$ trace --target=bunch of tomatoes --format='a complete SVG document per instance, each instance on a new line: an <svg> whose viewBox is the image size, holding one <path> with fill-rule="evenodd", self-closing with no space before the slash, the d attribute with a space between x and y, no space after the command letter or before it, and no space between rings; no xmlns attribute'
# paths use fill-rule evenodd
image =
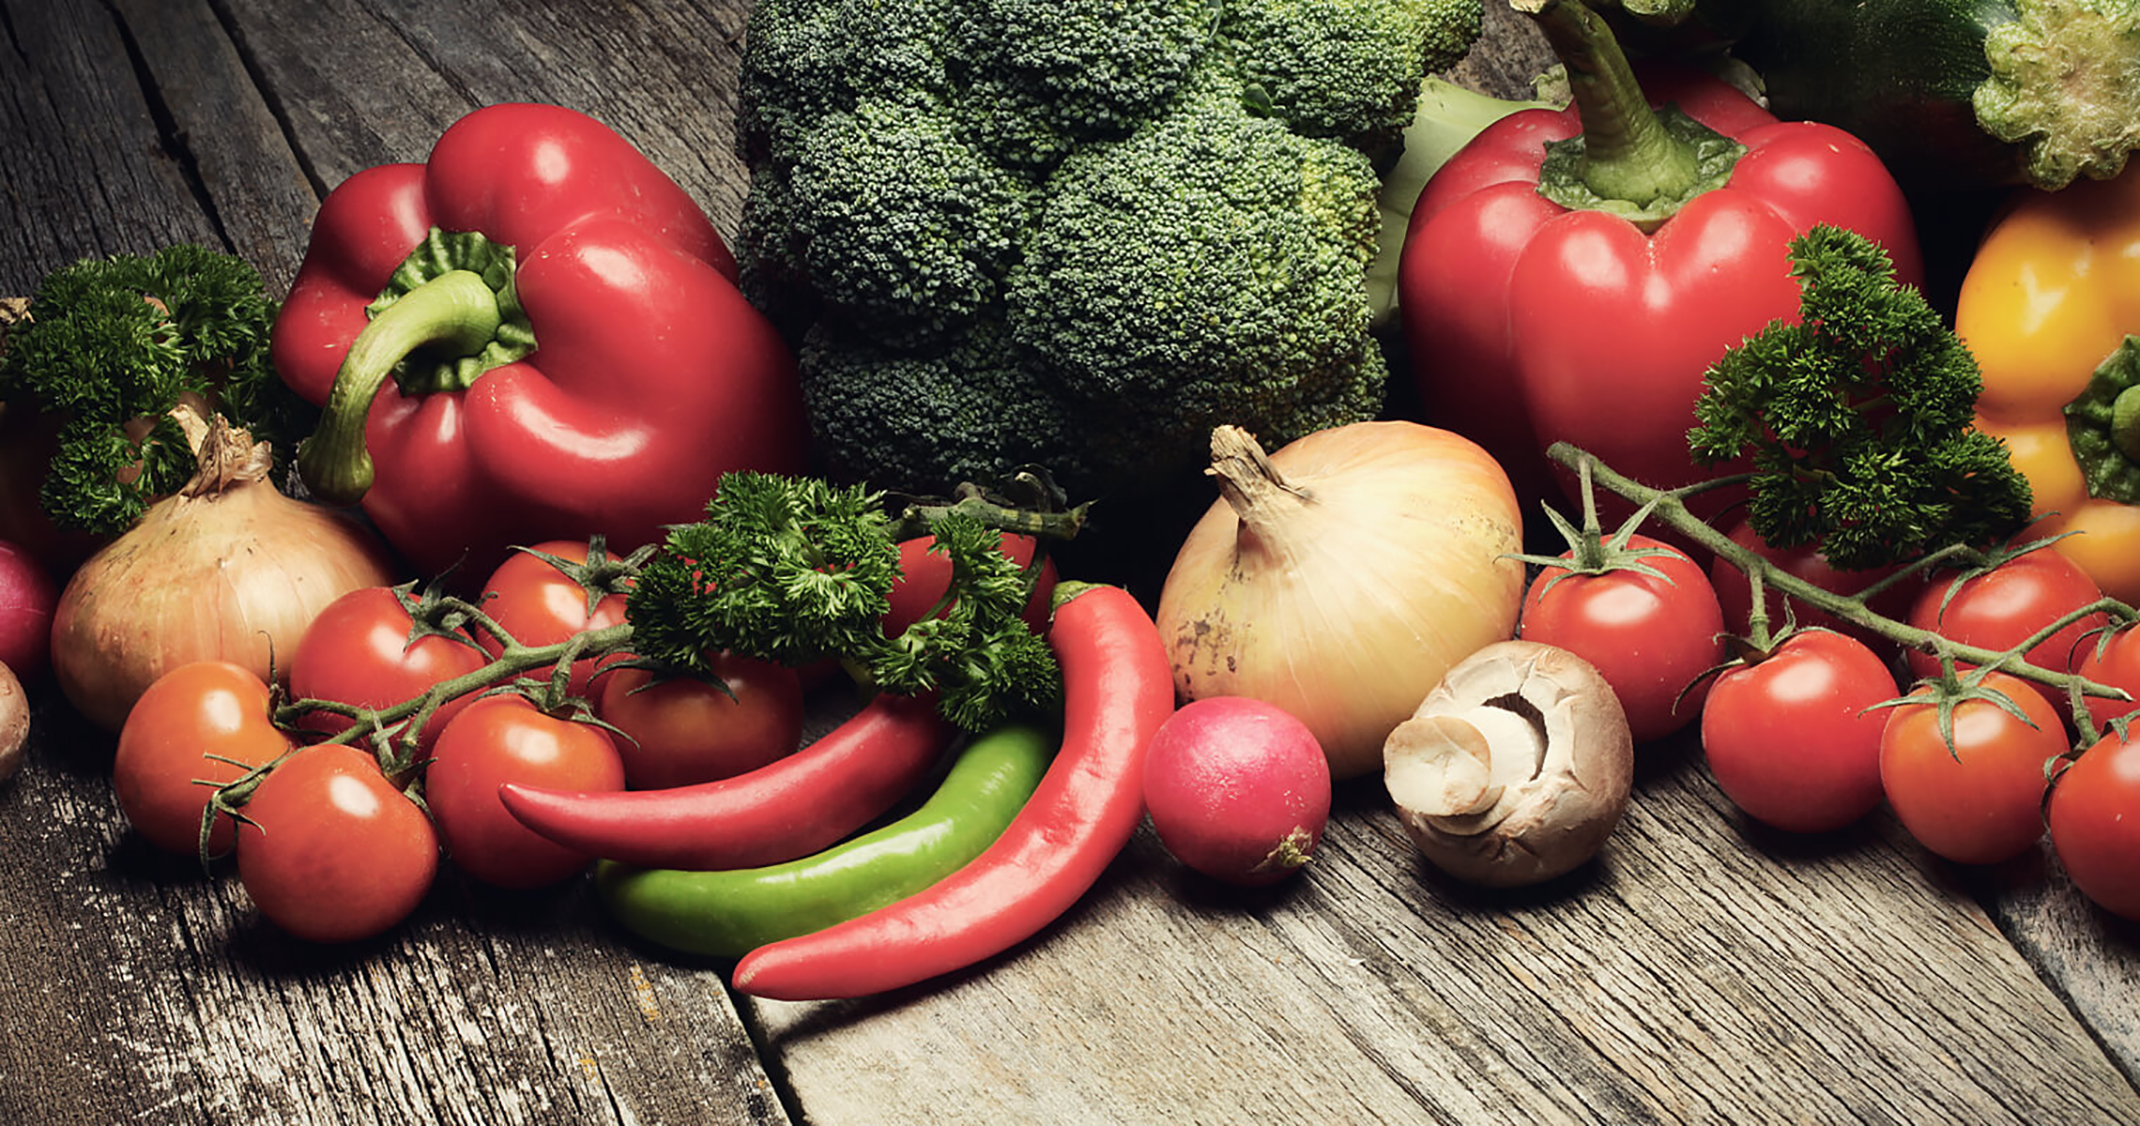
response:
<svg viewBox="0 0 2140 1126"><path fill-rule="evenodd" d="M804 693L796 671L723 653L713 660L716 679L662 677L616 653L576 661L561 684L484 685L442 703L411 740L331 739L367 709L392 709L454 679L481 681L506 643L485 627L433 622L410 587L374 587L356 590L332 602L306 631L287 662L289 704L254 672L219 660L183 665L157 680L135 705L119 735L113 778L122 811L146 840L176 853L234 854L237 876L263 916L294 935L320 942L354 941L381 933L408 917L429 893L444 861L485 885L525 889L553 884L581 872L592 860L537 835L513 818L496 796L505 781L580 792L665 787L730 778L795 751L803 725ZM550 645L624 621L625 595L591 593L570 567L587 562L591 544L556 542L513 555L488 578L477 606L523 647ZM221 793L230 810L205 819L212 796ZM307 709L308 700L342 705Z"/></svg>
<svg viewBox="0 0 2140 1126"><path fill-rule="evenodd" d="M2086 696L2087 729L2071 723L2074 704L2062 691L2000 671L1959 664L1949 677L1932 655L1793 601L1787 610L1796 626L1770 645L1727 644L1726 624L1743 634L1749 625L1753 586L1721 556L1706 572L1680 549L1636 533L1625 542L1643 566L1602 570L1543 568L1527 592L1518 633L1583 655L1614 685L1638 742L1662 738L1698 721L1702 752L1721 790L1750 819L1789 833L1828 833L1857 822L1886 802L1905 829L1929 851L1958 864L1986 865L2014 858L2036 846L2047 831L2064 869L2084 894L2113 914L2140 920L2140 754L2120 719L2140 703ZM1866 601L1877 614L1962 644L2005 652L2103 600L2101 591L2082 569L2048 546L2015 552L1985 569L1884 583ZM2140 698L2140 631L2092 610L2031 645L2022 656L2038 668L2071 673ZM1888 573L1834 572L1814 550L1771 549L1742 524L1730 537L1782 571L1844 596L1868 590ZM1787 608L1771 588L1766 617L1781 626ZM1916 687L1901 691L1898 667Z"/></svg>

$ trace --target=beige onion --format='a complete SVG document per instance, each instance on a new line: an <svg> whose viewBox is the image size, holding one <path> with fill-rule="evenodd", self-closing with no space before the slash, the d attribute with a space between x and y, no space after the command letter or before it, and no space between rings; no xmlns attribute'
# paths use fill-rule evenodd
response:
<svg viewBox="0 0 2140 1126"><path fill-rule="evenodd" d="M64 696L90 721L107 730L118 731L136 700L163 673L194 660L231 660L268 680L293 653L304 630L329 602L356 588L390 584L394 573L378 538L342 514L286 496L270 483L271 448L216 416L210 423L182 415L198 446L200 469L186 487L151 506L134 526L90 557L72 576L55 611L51 649L52 668Z"/></svg>
<svg viewBox="0 0 2140 1126"><path fill-rule="evenodd" d="M1518 504L1505 472L1484 450L1456 433L1411 422L1378 420L1313 432L1267 455L1245 431L1227 425L1214 430L1212 468L1223 496L1190 532L1164 583L1156 617L1170 654L1178 694L1188 700L1224 695L1247 696L1279 706L1305 722L1324 749L1336 779L1380 771L1384 741L1454 665L1480 648L1513 634L1523 590L1522 527Z"/></svg>

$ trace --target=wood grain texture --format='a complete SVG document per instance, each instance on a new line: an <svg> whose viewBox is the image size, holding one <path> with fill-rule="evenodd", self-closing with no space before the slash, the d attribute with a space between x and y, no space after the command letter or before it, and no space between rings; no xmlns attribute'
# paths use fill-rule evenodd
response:
<svg viewBox="0 0 2140 1126"><path fill-rule="evenodd" d="M981 972L875 1001L805 1004L748 1001L806 1119L828 1121L1108 1121L1755 1122L2080 1122L2137 1120L2140 1097L2028 964L1967 898L1928 880L1908 852L1869 829L1814 849L1741 831L1706 772L1684 761L1646 779L1604 863L1538 890L1492 895L1455 885L1420 863L1372 784L1349 786L1321 853L1289 887L1247 894L1184 875L1146 832L1069 921Z"/></svg>
<svg viewBox="0 0 2140 1126"><path fill-rule="evenodd" d="M550 1123L781 1122L787 1118L718 975L644 957L620 943L580 885L514 896L444 880L412 922L388 938L339 950L296 944L257 919L225 865L211 878L187 860L158 855L127 830L109 788L112 741L59 707L46 681L27 767L0 788L0 917L10 920L0 972L0 1017L13 1032L0 1047L0 1122ZM423 153L415 138L464 114L482 83L471 61L448 59L429 70L407 57L406 11L329 12L345 22L327 26L302 5L228 11L197 2L118 0L114 4L10 3L0 18L0 292L27 292L44 272L85 255L142 252L173 241L197 241L246 255L280 293L300 258L320 175ZM483 14L491 48L452 27L433 28L440 41L498 58L495 83L522 65L506 42L571 43L577 56L549 60L554 72L663 92L659 102L626 97L651 122L682 100L684 50L649 56L626 38L594 38L536 20L546 6ZM264 50L286 54L285 30L307 40L301 55L338 61L346 88L262 87L253 80ZM314 137L285 123L290 110L385 96L390 140L372 143L362 121L336 117ZM733 4L655 10L671 21L741 20ZM518 94L569 99L579 92L559 85ZM562 6L592 24L604 5ZM639 82L648 57L669 67Z"/></svg>

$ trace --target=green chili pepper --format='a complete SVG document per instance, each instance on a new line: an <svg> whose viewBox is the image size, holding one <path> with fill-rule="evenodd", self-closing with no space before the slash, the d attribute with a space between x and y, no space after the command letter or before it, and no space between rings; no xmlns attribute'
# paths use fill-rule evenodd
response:
<svg viewBox="0 0 2140 1126"><path fill-rule="evenodd" d="M972 740L958 755L936 792L911 815L813 856L766 867L712 871L642 868L606 860L596 865L596 892L613 917L634 934L683 952L734 958L770 942L813 932L866 913L920 891L969 863L999 837L1038 787L1058 740L1056 734L1031 725L1007 724Z"/></svg>

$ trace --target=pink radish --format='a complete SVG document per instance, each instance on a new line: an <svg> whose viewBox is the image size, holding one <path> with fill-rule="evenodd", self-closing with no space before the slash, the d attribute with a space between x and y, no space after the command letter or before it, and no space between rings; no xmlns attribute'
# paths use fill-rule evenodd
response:
<svg viewBox="0 0 2140 1126"><path fill-rule="evenodd" d="M1148 749L1144 781L1147 808L1163 846L1187 867L1217 879L1247 887L1276 883L1306 862L1320 841L1329 812L1333 787L1327 758L1307 725L1279 707L1246 697L1220 696L1193 701L1179 709L1157 730Z"/></svg>

